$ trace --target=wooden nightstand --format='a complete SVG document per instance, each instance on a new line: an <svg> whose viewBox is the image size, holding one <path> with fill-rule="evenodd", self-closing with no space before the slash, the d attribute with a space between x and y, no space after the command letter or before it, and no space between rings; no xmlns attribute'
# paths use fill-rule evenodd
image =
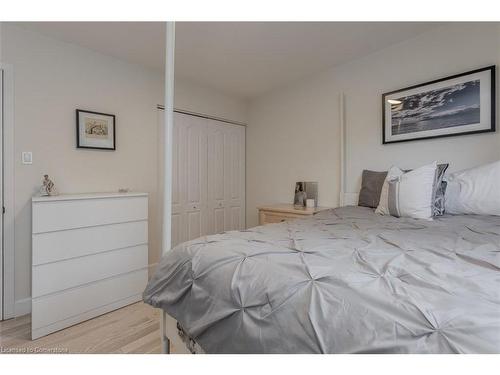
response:
<svg viewBox="0 0 500 375"><path fill-rule="evenodd" d="M263 206L258 207L259 213L259 225L282 222L293 219L299 218L303 218L309 216L314 215L322 211L330 209L329 207L319 207L311 208L295 206L292 204L277 204L273 205Z"/></svg>

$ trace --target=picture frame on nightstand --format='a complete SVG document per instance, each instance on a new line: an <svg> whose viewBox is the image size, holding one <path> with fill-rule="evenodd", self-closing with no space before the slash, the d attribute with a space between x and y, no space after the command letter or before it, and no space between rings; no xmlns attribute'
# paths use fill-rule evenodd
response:
<svg viewBox="0 0 500 375"><path fill-rule="evenodd" d="M318 182L299 181L295 183L294 201L294 205L301 207L306 206L307 199L314 199L314 207L318 207Z"/></svg>

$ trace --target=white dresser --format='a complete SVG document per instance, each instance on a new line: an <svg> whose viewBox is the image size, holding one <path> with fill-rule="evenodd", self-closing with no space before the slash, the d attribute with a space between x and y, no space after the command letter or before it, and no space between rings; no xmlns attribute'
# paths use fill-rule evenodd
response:
<svg viewBox="0 0 500 375"><path fill-rule="evenodd" d="M32 199L32 339L37 338L140 300L148 278L148 197L146 193L99 193L97 194L61 195L53 197L36 197Z"/></svg>

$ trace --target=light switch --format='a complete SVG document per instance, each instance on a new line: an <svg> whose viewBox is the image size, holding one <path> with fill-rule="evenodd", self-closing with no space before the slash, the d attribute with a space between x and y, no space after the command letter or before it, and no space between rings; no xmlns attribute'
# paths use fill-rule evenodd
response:
<svg viewBox="0 0 500 375"><path fill-rule="evenodd" d="M22 152L22 164L32 164L32 152Z"/></svg>

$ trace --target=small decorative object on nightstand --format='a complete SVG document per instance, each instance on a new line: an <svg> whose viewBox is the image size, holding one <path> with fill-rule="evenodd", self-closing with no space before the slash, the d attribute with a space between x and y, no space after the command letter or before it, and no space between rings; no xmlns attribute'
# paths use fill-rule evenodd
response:
<svg viewBox="0 0 500 375"><path fill-rule="evenodd" d="M295 187L294 200L294 205L301 206L306 206L306 199L313 199L315 202L315 206L317 206L318 198L318 182L312 182L300 181L296 183Z"/></svg>
<svg viewBox="0 0 500 375"><path fill-rule="evenodd" d="M274 205L262 206L258 207L259 213L259 224L262 225L272 223L277 223L295 219L300 218L304 218L309 216L314 215L322 211L330 209L330 207L303 207L295 206L292 204L276 204Z"/></svg>

